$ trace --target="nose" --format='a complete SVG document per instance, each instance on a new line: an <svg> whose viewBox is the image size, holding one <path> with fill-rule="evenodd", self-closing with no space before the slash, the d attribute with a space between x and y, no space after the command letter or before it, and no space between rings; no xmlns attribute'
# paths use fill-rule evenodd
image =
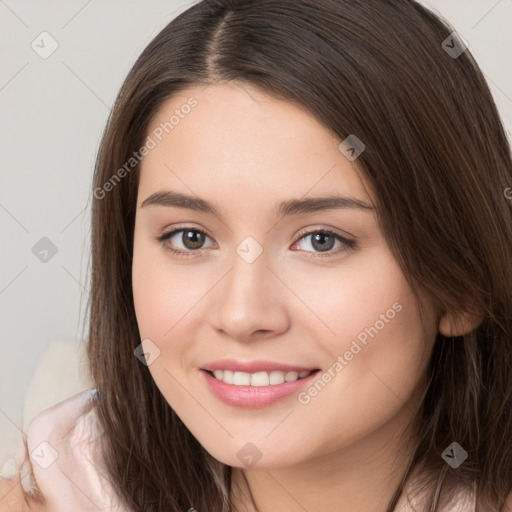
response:
<svg viewBox="0 0 512 512"><path fill-rule="evenodd" d="M232 259L233 265L216 290L214 313L215 329L240 342L246 342L275 337L287 331L291 325L286 304L287 295L285 287L282 282L276 275L276 271L270 267L270 263L264 251L255 261L249 262L236 253Z"/></svg>

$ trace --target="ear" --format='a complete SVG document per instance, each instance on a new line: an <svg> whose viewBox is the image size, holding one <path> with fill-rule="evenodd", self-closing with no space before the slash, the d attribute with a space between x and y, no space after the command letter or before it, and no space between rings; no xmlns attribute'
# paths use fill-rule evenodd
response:
<svg viewBox="0 0 512 512"><path fill-rule="evenodd" d="M466 311L453 311L446 312L441 315L438 324L438 329L440 333L447 337L454 337L463 335L469 333L478 327L484 319L484 315L480 313L474 313Z"/></svg>

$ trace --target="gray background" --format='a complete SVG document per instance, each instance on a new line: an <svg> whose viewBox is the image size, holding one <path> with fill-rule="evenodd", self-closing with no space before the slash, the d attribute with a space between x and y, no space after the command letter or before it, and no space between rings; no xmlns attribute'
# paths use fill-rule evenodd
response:
<svg viewBox="0 0 512 512"><path fill-rule="evenodd" d="M2 36L0 76L1 153L2 163L0 202L2 271L0 276L1 342L0 377L0 431L21 423L23 398L40 357L52 341L80 339L88 286L86 278L90 247L89 234L91 182L94 159L102 132L118 89L136 58L151 39L174 17L191 5L193 1L59 0L0 0L0 32ZM512 19L512 0L432 0L423 3L440 12L466 41L486 76L510 135L512 124L512 39L508 34ZM42 47L39 35L46 30L58 43L58 49L45 60L30 46L34 40ZM41 262L31 250L42 237L50 238L58 252L46 262ZM50 39L45 39L43 51L50 47Z"/></svg>

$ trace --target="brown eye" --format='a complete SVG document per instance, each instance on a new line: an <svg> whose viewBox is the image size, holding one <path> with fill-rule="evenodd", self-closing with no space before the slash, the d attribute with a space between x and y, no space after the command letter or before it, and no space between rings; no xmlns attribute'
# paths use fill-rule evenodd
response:
<svg viewBox="0 0 512 512"><path fill-rule="evenodd" d="M205 236L202 232L195 230L182 230L183 234L181 240L184 246L189 249L198 249L204 244Z"/></svg>
<svg viewBox="0 0 512 512"><path fill-rule="evenodd" d="M155 238L164 246L164 248L179 256L189 256L203 248L206 238L209 238L204 231L194 228L179 228Z"/></svg>

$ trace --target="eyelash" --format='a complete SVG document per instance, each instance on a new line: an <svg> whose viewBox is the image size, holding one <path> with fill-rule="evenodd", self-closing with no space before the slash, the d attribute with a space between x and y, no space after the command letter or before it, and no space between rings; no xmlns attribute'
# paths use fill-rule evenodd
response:
<svg viewBox="0 0 512 512"><path fill-rule="evenodd" d="M305 232L300 232L297 236L299 237L295 243L310 235L318 234L319 233L332 236L344 244L344 247L339 248L336 250L331 250L324 253L317 253L309 251L305 251L316 256L308 256L309 258L314 257L331 257L357 248L357 244L354 240L348 239L329 229L318 229ZM165 242L176 234L182 232L190 231L200 233L209 238L211 238L206 232L200 229L191 227L180 227L179 229L175 229L154 238L161 243L165 250L169 251L176 256L182 258L187 258L200 251L201 249L185 251L174 249Z"/></svg>

